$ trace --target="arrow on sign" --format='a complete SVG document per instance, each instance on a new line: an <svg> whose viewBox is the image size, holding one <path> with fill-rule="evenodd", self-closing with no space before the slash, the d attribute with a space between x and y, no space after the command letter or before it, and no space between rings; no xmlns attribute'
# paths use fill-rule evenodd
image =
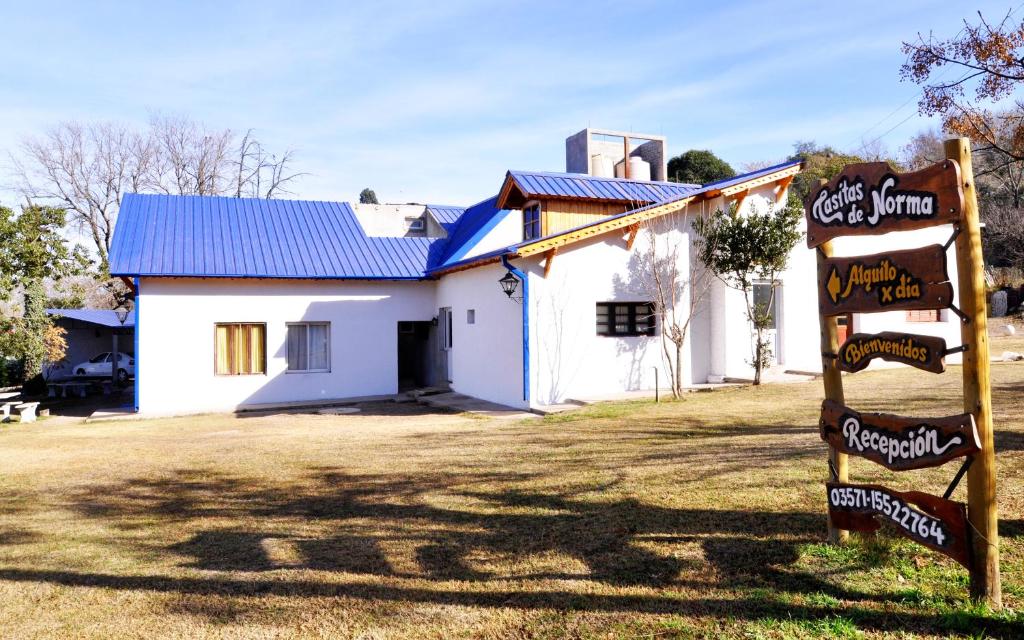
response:
<svg viewBox="0 0 1024 640"><path fill-rule="evenodd" d="M842 289L842 283L835 267L833 267L830 274L827 284L827 290L832 299L833 303L837 303L839 294Z"/></svg>

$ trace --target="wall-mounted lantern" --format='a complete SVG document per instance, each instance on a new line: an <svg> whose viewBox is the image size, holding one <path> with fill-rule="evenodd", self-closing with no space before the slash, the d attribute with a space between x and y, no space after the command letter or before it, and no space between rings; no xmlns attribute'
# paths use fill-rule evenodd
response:
<svg viewBox="0 0 1024 640"><path fill-rule="evenodd" d="M128 310L122 307L118 307L115 311L116 316L118 320L123 327L127 319L129 312Z"/></svg>
<svg viewBox="0 0 1024 640"><path fill-rule="evenodd" d="M511 299L516 300L514 296L519 283L518 279L510 270L498 281L504 293Z"/></svg>

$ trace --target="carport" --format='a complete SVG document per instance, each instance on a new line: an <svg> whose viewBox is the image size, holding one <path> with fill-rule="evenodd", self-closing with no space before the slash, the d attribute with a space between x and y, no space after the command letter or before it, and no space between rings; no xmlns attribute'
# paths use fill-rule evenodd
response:
<svg viewBox="0 0 1024 640"><path fill-rule="evenodd" d="M54 318L56 324L66 330L67 351L63 360L55 363L49 363L46 370L47 378L58 378L74 376L73 368L77 363L89 360L98 354L106 352L134 354L135 311L118 311L106 309L47 309L47 314ZM116 377L116 367L112 367L112 377Z"/></svg>

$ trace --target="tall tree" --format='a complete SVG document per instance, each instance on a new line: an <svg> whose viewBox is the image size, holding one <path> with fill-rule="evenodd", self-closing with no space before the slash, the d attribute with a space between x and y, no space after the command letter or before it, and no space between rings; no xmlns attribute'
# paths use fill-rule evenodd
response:
<svg viewBox="0 0 1024 640"><path fill-rule="evenodd" d="M694 226L697 233L698 256L711 272L720 278L728 285L742 292L745 300L746 318L752 330L752 358L750 362L754 369L754 385L760 384L763 369L770 365L773 354L772 347L768 340L768 333L773 321L772 312L779 274L786 269L790 254L802 236L799 227L803 214L802 201L791 189L787 202L782 208L771 204L764 214L753 207L747 215L739 215L734 204L728 212L719 209L709 216L697 219ZM757 280L766 281L771 287L767 300L754 301L754 285Z"/></svg>
<svg viewBox="0 0 1024 640"><path fill-rule="evenodd" d="M907 58L901 69L901 77L922 86L922 96L917 104L921 114L941 116L943 129L957 135L967 136L980 145L997 149L1010 158L1024 161L1024 105L1018 100L1016 109L999 113L993 109L1014 94L1024 80L1024 18L1014 19L1011 11L997 24L990 24L979 10L977 25L964 20L964 27L954 38L938 39L931 33L926 37L919 33L916 41L903 43L902 49Z"/></svg>
<svg viewBox="0 0 1024 640"><path fill-rule="evenodd" d="M186 118L155 116L145 131L115 123L62 122L42 136L24 139L19 156L12 156L18 186L30 201L60 207L67 211L71 223L91 240L103 274L107 271L107 260L117 214L124 194L134 192L200 195L222 195L271 198L283 192L288 183L300 175L289 170L294 156L290 150L279 156L268 153L249 131L240 138L229 129L213 130Z"/></svg>
<svg viewBox="0 0 1024 640"><path fill-rule="evenodd" d="M667 165L668 177L670 181L703 185L720 179L732 177L736 175L732 167L709 150L689 150L669 160Z"/></svg>
<svg viewBox="0 0 1024 640"><path fill-rule="evenodd" d="M5 355L19 357L23 360L25 377L29 379L41 373L43 361L55 355L63 337L55 330L45 311L47 300L45 280L57 281L79 272L87 262L80 247L70 248L61 233L65 220L65 210L56 207L26 206L18 216L9 208L0 207L0 298L8 300L18 291L23 297L21 316L1 318L3 339L0 346Z"/></svg>

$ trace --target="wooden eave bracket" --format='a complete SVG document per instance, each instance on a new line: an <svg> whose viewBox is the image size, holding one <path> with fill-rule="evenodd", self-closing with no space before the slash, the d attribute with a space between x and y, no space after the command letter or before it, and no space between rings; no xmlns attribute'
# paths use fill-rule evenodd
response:
<svg viewBox="0 0 1024 640"><path fill-rule="evenodd" d="M558 251L558 247L553 247L545 253L544 276L546 279L550 273L552 266L554 257L555 257Z"/></svg>
<svg viewBox="0 0 1024 640"><path fill-rule="evenodd" d="M626 247L628 251L631 251L638 235L640 230L640 223L636 223L628 226L628 235L626 241Z"/></svg>
<svg viewBox="0 0 1024 640"><path fill-rule="evenodd" d="M779 202L794 179L795 175L790 175L783 178L778 182L775 196L776 202Z"/></svg>
<svg viewBox="0 0 1024 640"><path fill-rule="evenodd" d="M736 209L738 212L741 208L745 200L749 196L750 190L748 189L736 194L735 204L736 202Z"/></svg>

